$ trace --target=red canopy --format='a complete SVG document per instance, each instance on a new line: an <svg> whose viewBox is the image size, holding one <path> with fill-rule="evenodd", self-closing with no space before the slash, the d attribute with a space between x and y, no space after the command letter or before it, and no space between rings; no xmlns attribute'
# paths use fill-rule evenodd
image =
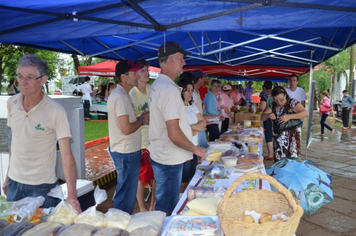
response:
<svg viewBox="0 0 356 236"><path fill-rule="evenodd" d="M86 66L79 66L78 69L78 74L81 75L104 76L102 77L115 77L115 67L118 62L119 61L108 60L94 65ZM160 68L149 66L150 79L151 78L156 78L160 72Z"/></svg>

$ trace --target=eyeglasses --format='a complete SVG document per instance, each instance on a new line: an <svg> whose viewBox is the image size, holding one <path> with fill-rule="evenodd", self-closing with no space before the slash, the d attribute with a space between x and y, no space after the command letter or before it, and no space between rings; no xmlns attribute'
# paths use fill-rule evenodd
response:
<svg viewBox="0 0 356 236"><path fill-rule="evenodd" d="M20 82L24 81L25 80L29 82L38 80L39 79L43 77L45 75L42 75L36 78L31 77L27 77L17 76L17 80Z"/></svg>
<svg viewBox="0 0 356 236"><path fill-rule="evenodd" d="M285 97L284 97L280 99L274 99L276 98L272 99L276 102L282 103L285 99Z"/></svg>

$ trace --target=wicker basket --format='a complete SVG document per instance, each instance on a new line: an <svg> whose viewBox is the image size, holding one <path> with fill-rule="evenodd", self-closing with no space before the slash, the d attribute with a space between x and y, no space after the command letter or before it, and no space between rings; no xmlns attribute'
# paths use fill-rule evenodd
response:
<svg viewBox="0 0 356 236"><path fill-rule="evenodd" d="M280 184L273 178L268 175L257 173L253 173L249 174L245 174L234 182L227 190L222 200L219 204L218 213L223 231L226 236L247 236L251 235L256 236L292 236L295 232L298 226L300 219L303 214L303 210L293 197L289 190ZM254 210L259 213L264 213L277 214L283 212L288 216L292 216L287 222L271 222L260 224L245 222L239 220L244 214L246 210ZM250 178L266 180L275 187L280 192L276 192L268 190L250 190L239 192L236 194L232 194L235 189L239 185L245 180Z"/></svg>

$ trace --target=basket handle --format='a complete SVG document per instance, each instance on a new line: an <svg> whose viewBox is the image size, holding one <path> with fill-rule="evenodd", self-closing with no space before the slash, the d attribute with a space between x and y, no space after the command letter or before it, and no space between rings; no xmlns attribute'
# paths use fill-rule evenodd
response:
<svg viewBox="0 0 356 236"><path fill-rule="evenodd" d="M233 184L229 187L225 193L222 201L227 201L227 199L231 196L233 192L236 188L238 186L244 181L247 179L260 179L268 181L271 184L276 188L279 192L284 194L288 201L291 205L294 211L296 211L297 205L290 191L282 185L274 178L268 175L259 173L247 173L249 174L245 174L233 182Z"/></svg>

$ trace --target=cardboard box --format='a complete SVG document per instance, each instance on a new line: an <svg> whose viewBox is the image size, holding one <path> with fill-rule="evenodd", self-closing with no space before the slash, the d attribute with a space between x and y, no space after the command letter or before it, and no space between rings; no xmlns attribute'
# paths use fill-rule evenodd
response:
<svg viewBox="0 0 356 236"><path fill-rule="evenodd" d="M235 123L241 123L239 124L244 125L244 120L249 120L253 121L254 120L254 116L259 116L259 119L260 127L262 127L262 124L261 115L256 114L252 113L241 112L239 113L235 113Z"/></svg>

